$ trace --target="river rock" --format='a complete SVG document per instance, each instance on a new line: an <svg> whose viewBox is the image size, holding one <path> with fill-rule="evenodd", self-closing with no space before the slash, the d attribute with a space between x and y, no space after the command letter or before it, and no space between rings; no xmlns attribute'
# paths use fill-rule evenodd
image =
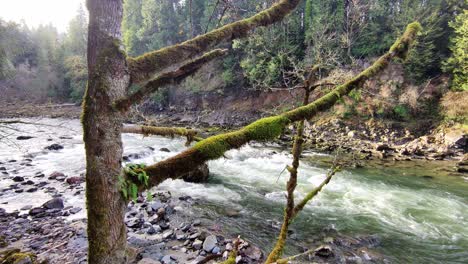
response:
<svg viewBox="0 0 468 264"><path fill-rule="evenodd" d="M63 199L59 197L58 197L50 200L43 204L43 207L49 209L63 209L64 207Z"/></svg>
<svg viewBox="0 0 468 264"><path fill-rule="evenodd" d="M45 212L47 210L44 208L34 208L29 211L29 215L34 216Z"/></svg>
<svg viewBox="0 0 468 264"><path fill-rule="evenodd" d="M66 175L61 172L54 172L50 174L48 178L49 179L55 179L59 177L63 177Z"/></svg>
<svg viewBox="0 0 468 264"><path fill-rule="evenodd" d="M242 253L243 255L255 261L257 261L261 259L263 255L262 251L258 247L254 246L250 246L243 250Z"/></svg>
<svg viewBox="0 0 468 264"><path fill-rule="evenodd" d="M162 234L162 238L164 239L167 239L173 236L174 235L174 231L171 229L166 231Z"/></svg>
<svg viewBox="0 0 468 264"><path fill-rule="evenodd" d="M25 191L29 193L35 192L39 189L37 187L33 187L28 189Z"/></svg>
<svg viewBox="0 0 468 264"><path fill-rule="evenodd" d="M83 182L84 182L84 178L82 177L76 176L74 177L68 177L66 180L66 181L68 184L73 185L79 184Z"/></svg>
<svg viewBox="0 0 468 264"><path fill-rule="evenodd" d="M20 176L15 176L12 180L15 182L23 182L24 180L24 178Z"/></svg>
<svg viewBox="0 0 468 264"><path fill-rule="evenodd" d="M203 242L203 241L197 239L193 242L192 246L193 248L198 250L202 248Z"/></svg>
<svg viewBox="0 0 468 264"><path fill-rule="evenodd" d="M216 236L212 235L209 235L205 240L203 243L203 249L207 252L211 252L216 245L217 244L217 240Z"/></svg>
<svg viewBox="0 0 468 264"><path fill-rule="evenodd" d="M60 150L64 148L62 145L58 144L53 144L51 145L48 146L44 148L46 149L51 150Z"/></svg>
<svg viewBox="0 0 468 264"><path fill-rule="evenodd" d="M163 148L158 149L162 152L171 152L168 148L163 147Z"/></svg>
<svg viewBox="0 0 468 264"><path fill-rule="evenodd" d="M161 262L156 260L154 260L150 258L144 258L140 260L137 264L161 264Z"/></svg>
<svg viewBox="0 0 468 264"><path fill-rule="evenodd" d="M209 176L209 169L207 164L202 164L190 172L186 174L182 175L182 179L187 182L199 183L207 181Z"/></svg>
<svg viewBox="0 0 468 264"><path fill-rule="evenodd" d="M320 246L314 250L314 255L325 258L332 257L334 255L331 247L327 245L323 245L321 246Z"/></svg>
<svg viewBox="0 0 468 264"><path fill-rule="evenodd" d="M15 139L20 140L28 140L33 138L35 137L29 136L19 136Z"/></svg>

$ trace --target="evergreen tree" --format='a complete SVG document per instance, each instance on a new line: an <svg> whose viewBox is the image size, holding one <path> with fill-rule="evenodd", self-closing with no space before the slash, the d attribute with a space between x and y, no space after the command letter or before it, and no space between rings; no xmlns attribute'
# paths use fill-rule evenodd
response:
<svg viewBox="0 0 468 264"><path fill-rule="evenodd" d="M455 33L451 40L451 46L452 56L447 60L445 69L453 74L453 81L451 86L453 90L468 91L468 10L465 10L456 16L454 21L450 22L450 26L454 29Z"/></svg>

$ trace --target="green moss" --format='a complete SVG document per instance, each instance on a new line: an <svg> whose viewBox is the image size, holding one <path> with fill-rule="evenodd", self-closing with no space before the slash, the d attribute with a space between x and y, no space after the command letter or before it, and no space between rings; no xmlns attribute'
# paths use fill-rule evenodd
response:
<svg viewBox="0 0 468 264"><path fill-rule="evenodd" d="M260 141L271 140L276 138L280 136L286 124L290 123L289 119L281 115L278 116L263 118L247 126L243 129L247 135L250 140L255 140Z"/></svg>
<svg viewBox="0 0 468 264"><path fill-rule="evenodd" d="M13 250L11 251L6 253L4 257L0 259L0 263L5 264L10 264L29 263L33 263L33 264L37 263L36 259L37 259L35 255L31 253L18 252L20 251L18 250Z"/></svg>
<svg viewBox="0 0 468 264"><path fill-rule="evenodd" d="M194 149L195 149L201 153L208 159L216 159L222 157L224 153L230 149L230 144L226 141L229 139L229 135L233 133L226 133L228 134L223 134L215 136L210 137L195 144Z"/></svg>
<svg viewBox="0 0 468 264"><path fill-rule="evenodd" d="M391 47L389 51L390 53L394 53L398 55L400 57L405 58L408 51L408 47L412 42L417 34L422 30L422 27L419 22L413 22L408 25L405 32Z"/></svg>
<svg viewBox="0 0 468 264"><path fill-rule="evenodd" d="M8 244L4 236L0 236L0 248L3 248L8 246Z"/></svg>

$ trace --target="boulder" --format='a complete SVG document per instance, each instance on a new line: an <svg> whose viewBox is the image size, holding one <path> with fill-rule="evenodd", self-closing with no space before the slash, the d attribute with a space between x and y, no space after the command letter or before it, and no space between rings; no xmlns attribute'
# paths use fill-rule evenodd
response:
<svg viewBox="0 0 468 264"><path fill-rule="evenodd" d="M217 240L216 236L212 235L209 235L205 240L203 243L203 249L207 252L211 252L216 245L217 244Z"/></svg>
<svg viewBox="0 0 468 264"><path fill-rule="evenodd" d="M49 209L63 209L64 207L63 199L58 197L50 200L43 204L43 207Z"/></svg>
<svg viewBox="0 0 468 264"><path fill-rule="evenodd" d="M15 176L12 180L15 182L23 182L24 180L24 178L20 176Z"/></svg>
<svg viewBox="0 0 468 264"><path fill-rule="evenodd" d="M64 177L65 175L61 172L54 172L50 174L48 178L49 179L56 179L58 177Z"/></svg>
<svg viewBox="0 0 468 264"><path fill-rule="evenodd" d="M258 261L262 258L263 254L261 250L258 247L252 246L248 247L241 253L245 256L251 259L251 260Z"/></svg>
<svg viewBox="0 0 468 264"><path fill-rule="evenodd" d="M314 250L314 255L325 258L332 257L334 254L331 247L327 245L322 245Z"/></svg>
<svg viewBox="0 0 468 264"><path fill-rule="evenodd" d="M186 174L182 175L182 179L187 182L199 183L207 181L209 176L209 168L207 164L203 164Z"/></svg>
<svg viewBox="0 0 468 264"><path fill-rule="evenodd" d="M66 179L66 182L71 185L74 185L79 184L83 182L84 182L84 178L82 177L76 176L74 177L70 177Z"/></svg>

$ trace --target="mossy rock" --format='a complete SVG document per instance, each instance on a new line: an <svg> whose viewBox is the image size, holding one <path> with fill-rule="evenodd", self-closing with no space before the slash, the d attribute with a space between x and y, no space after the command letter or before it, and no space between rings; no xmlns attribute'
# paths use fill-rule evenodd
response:
<svg viewBox="0 0 468 264"><path fill-rule="evenodd" d="M8 246L8 242L6 240L4 236L0 236L0 248L4 248Z"/></svg>
<svg viewBox="0 0 468 264"><path fill-rule="evenodd" d="M37 264L37 256L32 253L22 252L18 249L9 249L0 253L0 264Z"/></svg>

